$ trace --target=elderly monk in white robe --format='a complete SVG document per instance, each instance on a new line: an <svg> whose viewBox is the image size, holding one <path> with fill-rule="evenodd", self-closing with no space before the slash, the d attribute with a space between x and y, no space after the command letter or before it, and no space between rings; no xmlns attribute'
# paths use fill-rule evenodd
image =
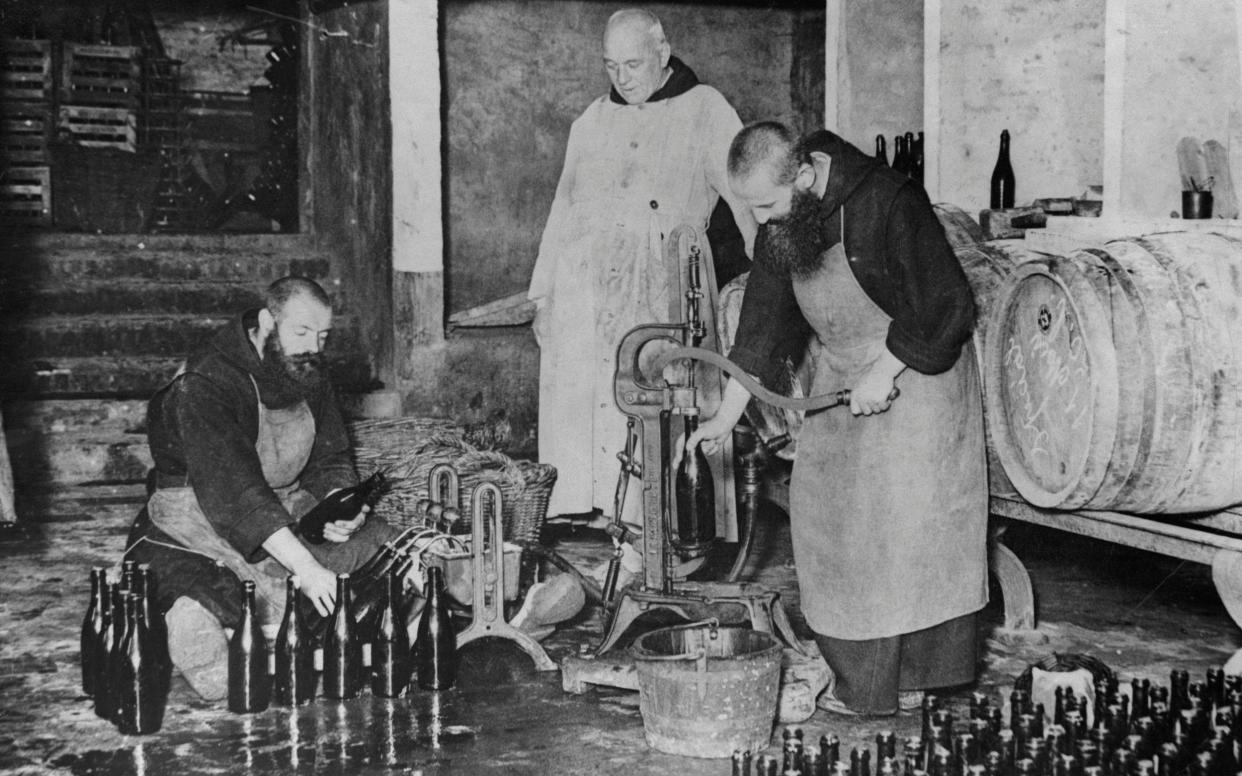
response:
<svg viewBox="0 0 1242 776"><path fill-rule="evenodd" d="M729 188L726 167L729 144L742 125L736 112L716 89L699 83L691 69L673 56L658 17L644 10L621 10L610 18L604 33L604 63L613 89L593 102L572 125L562 174L542 239L528 295L537 307L534 329L541 348L539 458L558 467L558 477L548 514L611 513L626 422L613 400L614 353L623 335L638 323L669 322L669 292L663 241L678 225L688 224L704 230L720 197L728 201L750 256L755 230L754 219ZM625 511L629 519L638 515L639 490L631 488Z"/></svg>

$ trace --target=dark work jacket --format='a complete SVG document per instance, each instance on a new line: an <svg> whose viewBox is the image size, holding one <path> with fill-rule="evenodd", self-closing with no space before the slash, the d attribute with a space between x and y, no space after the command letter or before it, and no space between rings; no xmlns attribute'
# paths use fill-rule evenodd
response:
<svg viewBox="0 0 1242 776"><path fill-rule="evenodd" d="M256 448L259 426L259 415L253 377L265 406L275 409L289 407L302 400L303 396L264 379L259 357L247 334L245 322L254 315L238 316L205 347L188 359L185 374L157 393L148 405L148 438L158 480L176 482L183 477L194 490L201 509L218 533L249 561L263 558L262 543L279 529L290 524L292 518L263 476ZM334 488L351 486L357 482L344 423L330 382L325 379L305 397L316 423L316 437L310 458L300 477L300 485L319 500ZM157 528L150 527L151 537L170 542Z"/></svg>
<svg viewBox="0 0 1242 776"><path fill-rule="evenodd" d="M820 205L828 247L840 242L842 205L845 213L845 240L849 265L862 289L892 320L885 342L889 350L906 365L927 375L945 371L955 364L974 323L975 307L969 284L922 187L827 131L819 131L802 138L797 148L805 161L814 150L831 157L828 184ZM756 240L755 259L746 289L735 342L729 358L768 385L779 385L780 355L805 344L807 329L794 295L790 276L773 268L767 258L763 226Z"/></svg>

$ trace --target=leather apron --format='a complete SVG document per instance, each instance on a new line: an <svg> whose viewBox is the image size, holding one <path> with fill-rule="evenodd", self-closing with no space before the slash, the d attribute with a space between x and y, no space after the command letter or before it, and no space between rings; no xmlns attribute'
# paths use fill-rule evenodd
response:
<svg viewBox="0 0 1242 776"><path fill-rule="evenodd" d="M949 371L929 376L908 368L896 381L901 393L886 413L855 417L844 407L806 416L791 480L791 532L803 613L814 632L839 639L856 640L883 638L917 631L981 609L987 600L986 530L988 509L982 411L977 370L969 341ZM815 371L812 396L853 387L884 352L891 319L860 287L848 263L842 210L841 240L826 253L820 271L792 285L802 311L822 346L814 349Z"/></svg>
<svg viewBox="0 0 1242 776"><path fill-rule="evenodd" d="M158 528L190 550L209 557L233 571L242 580L255 581L260 620L265 623L279 622L283 614L287 570L270 557L256 563L250 563L217 533L202 510L192 487L187 486L156 489L147 503L151 520ZM256 383L255 392L259 412L258 435L255 446L266 482L272 487L291 516L298 517L316 504L313 496L300 488L298 477L309 461L316 435L316 423L306 400L287 408L269 409L262 404Z"/></svg>

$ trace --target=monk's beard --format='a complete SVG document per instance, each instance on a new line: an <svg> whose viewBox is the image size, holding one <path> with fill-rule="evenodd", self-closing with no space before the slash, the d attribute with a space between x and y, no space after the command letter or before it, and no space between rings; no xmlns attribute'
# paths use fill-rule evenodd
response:
<svg viewBox="0 0 1242 776"><path fill-rule="evenodd" d="M285 388L291 388L304 395L322 381L322 367L324 359L321 353L305 353L288 355L281 345L277 333L273 331L264 343L263 371L265 376Z"/></svg>
<svg viewBox="0 0 1242 776"><path fill-rule="evenodd" d="M822 257L828 246L824 232L820 201L816 194L795 188L792 196L790 213L779 221L770 220L761 228L758 239L765 247L765 254L770 260L774 268L797 279L805 279L822 267Z"/></svg>

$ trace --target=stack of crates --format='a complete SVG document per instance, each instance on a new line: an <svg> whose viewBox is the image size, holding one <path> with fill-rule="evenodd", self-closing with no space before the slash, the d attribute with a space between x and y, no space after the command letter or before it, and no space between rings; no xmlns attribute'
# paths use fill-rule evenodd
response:
<svg viewBox="0 0 1242 776"><path fill-rule="evenodd" d="M0 220L7 225L47 226L52 222L49 146L53 129L53 62L51 41L45 40L2 39L0 43Z"/></svg>
<svg viewBox="0 0 1242 776"><path fill-rule="evenodd" d="M143 73L141 48L136 47L65 43L62 60L58 125L61 131L70 135L76 144L89 147L118 149L131 152L136 151L138 130L136 115L141 103Z"/></svg>

